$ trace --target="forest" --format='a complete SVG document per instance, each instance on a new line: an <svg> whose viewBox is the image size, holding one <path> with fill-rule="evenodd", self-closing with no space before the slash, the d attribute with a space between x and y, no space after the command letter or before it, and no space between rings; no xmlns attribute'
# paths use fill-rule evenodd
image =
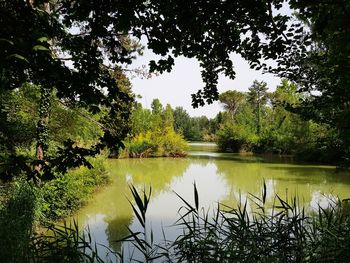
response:
<svg viewBox="0 0 350 263"><path fill-rule="evenodd" d="M73 214L88 203L96 193L111 183L109 160L114 159L163 157L182 158L188 154L188 142L215 142L221 152L291 156L299 162L337 166L337 171L348 171L350 166L350 93L347 89L350 85L350 2L346 0L329 1L273 0L206 1L156 0L142 1L0 0L0 234L0 262L102 262L90 241L81 237L78 225L59 229L55 224ZM130 237L144 256L144 261L150 262L164 256L176 262L233 262L233 257L238 262L323 262L345 262L350 254L350 218L348 200L344 199L328 210L320 209L315 217L305 216L296 203L289 204L278 197L283 211L272 215L265 213L266 186L264 181L262 197L257 202L262 214L251 221L244 206L233 209L227 218L219 208L213 223L199 213L197 188L194 183L195 207L185 201L190 218L180 217L188 234L179 239L163 254L155 254L146 237L142 240L131 230ZM222 109L214 118L190 116L183 107L164 106L158 98L153 100L150 109L143 107L132 90L130 72L139 76L144 74L170 72L179 56L198 59L204 88L191 95L193 108L219 101ZM220 75L235 79L235 63L229 56L237 53L249 63L250 68L273 74L283 79L274 92L264 82L254 81L245 93L231 86L227 92L219 93L217 86ZM145 215L151 193L130 187L134 201L130 203L138 221L145 227ZM150 62L145 72L131 69L130 65L143 54L142 37L147 39L145 46L161 58ZM271 246L269 251L263 251L263 241ZM44 234L44 229L49 229L54 235ZM224 239L227 248L219 247ZM238 243L230 243L233 235ZM123 262L123 255L117 254L118 259Z"/></svg>

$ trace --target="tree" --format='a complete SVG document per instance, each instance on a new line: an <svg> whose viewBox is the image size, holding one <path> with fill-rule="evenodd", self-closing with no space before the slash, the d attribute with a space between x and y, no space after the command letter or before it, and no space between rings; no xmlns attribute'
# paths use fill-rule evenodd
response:
<svg viewBox="0 0 350 263"><path fill-rule="evenodd" d="M22 172L26 172L28 176L34 176L30 163L34 160L33 151L35 151L37 129L36 125L40 119L40 109L38 105L40 101L40 87L29 84L25 84L21 88L0 94L1 115L0 138L1 152L0 157L1 167L0 171L1 179L6 180L10 180L15 176ZM103 117L103 113L94 115L82 108L72 105L66 104L57 98L56 94L53 92L49 95L51 107L50 116L50 121L47 126L48 133L48 137L46 142L49 147L45 154L45 160L50 162L50 168L57 156L57 151L64 146L66 140L75 140L77 147L88 147L95 145L102 133L102 127L99 121ZM45 171L46 179L50 177L49 171ZM43 178L35 178L38 180Z"/></svg>
<svg viewBox="0 0 350 263"><path fill-rule="evenodd" d="M278 130L286 126L291 130L295 129L295 128L299 129L301 127L305 129L307 125L306 126L304 122L301 126L301 118L297 115L291 112L286 110L287 104L289 108L290 107L298 107L302 99L302 94L297 91L297 86L294 84L289 82L288 80L284 79L279 86L276 87L276 90L272 93L270 97L273 110L271 114L272 118L270 118L273 122L271 130ZM284 130L285 135L289 133L285 130ZM303 135L307 136L304 129ZM289 123L286 125L282 124Z"/></svg>
<svg viewBox="0 0 350 263"><path fill-rule="evenodd" d="M161 115L163 111L163 107L159 99L158 100L157 98L153 100L151 104L152 114L157 115Z"/></svg>
<svg viewBox="0 0 350 263"><path fill-rule="evenodd" d="M215 128L215 124L210 121L206 116L196 117L192 117L188 114L186 110L181 107L176 107L174 111L174 128L176 132L180 133L184 136L186 140L195 141L199 141L203 140L203 134L214 133L212 128Z"/></svg>
<svg viewBox="0 0 350 263"><path fill-rule="evenodd" d="M350 81L350 76L349 72L350 64L349 58L350 54L350 30L349 26L350 18L349 12L350 8L350 4L348 0L330 1L302 1L292 0L291 7L297 10L297 15L302 23L298 34L294 35L294 41L279 63L279 74L298 84L298 91L307 93L298 107L288 108L294 112L300 114L305 118L310 119L318 123L323 123L335 128L340 133L337 141L341 141L341 148L343 148L342 159L339 155L340 162L349 162L350 128L349 124L350 112L349 108L350 102L350 95L349 91Z"/></svg>
<svg viewBox="0 0 350 263"><path fill-rule="evenodd" d="M148 109L144 109L140 103L135 103L134 109L133 109L131 117L131 131L132 135L137 135L137 134L145 132L152 129L153 127L153 117L151 111Z"/></svg>
<svg viewBox="0 0 350 263"><path fill-rule="evenodd" d="M309 137L309 130L310 122L304 120L298 115L286 110L286 105L297 107L300 103L303 94L297 92L297 86L294 84L284 79L279 86L277 86L275 91L270 94L271 107L268 108L265 124L266 127L261 137L261 151L271 151L277 153L288 154L295 153L303 148L305 144L309 144L314 140L318 139Z"/></svg>
<svg viewBox="0 0 350 263"><path fill-rule="evenodd" d="M174 63L174 57L181 55L199 60L202 68L202 77L206 87L193 95L193 106L203 105L204 101L211 102L218 97L216 86L218 74L222 72L234 79L234 72L229 54L235 52L240 54L254 65L258 65L261 58L277 58L283 51L288 41L281 36L286 27L287 16L272 13L273 8L277 10L282 7L283 0L275 0L266 2L228 1L194 1L190 3L176 0L161 1L134 1L126 3L106 1L91 2L79 1L73 3L67 0L49 1L45 0L13 1L1 0L1 23L3 44L7 47L1 50L2 85L11 88L18 87L20 83L29 80L41 85L45 83L55 86L59 91L59 96L73 98L79 95L80 99L92 103L101 101L108 104L109 98L104 95L99 88L106 87L110 93L118 93L111 74L122 63L130 63L139 48L127 36L139 38L144 34L148 40L148 47L163 58L157 62L153 61L150 65L152 70L169 71ZM63 61L70 61L74 68L68 66ZM56 55L49 51L55 49ZM265 35L263 40L259 34Z"/></svg>
<svg viewBox="0 0 350 263"><path fill-rule="evenodd" d="M209 128L210 133L215 134L220 127L220 126L224 121L224 116L223 118L224 113L220 111L212 120L211 118L209 124L210 130Z"/></svg>
<svg viewBox="0 0 350 263"><path fill-rule="evenodd" d="M187 139L189 139L190 135L191 123L191 118L184 108L182 107L176 107L173 114L174 118L174 128L177 133L181 133Z"/></svg>
<svg viewBox="0 0 350 263"><path fill-rule="evenodd" d="M163 114L164 122L164 127L168 127L173 128L174 126L174 115L173 110L170 105L171 104L167 104Z"/></svg>
<svg viewBox="0 0 350 263"><path fill-rule="evenodd" d="M258 135L260 135L261 129L261 109L266 105L268 97L267 90L268 90L267 85L267 83L263 82L259 82L255 80L249 90L247 97L248 102L250 102L253 107L256 114L257 132Z"/></svg>
<svg viewBox="0 0 350 263"><path fill-rule="evenodd" d="M234 90L229 90L219 95L219 100L224 106L225 110L227 110L231 115L232 119L233 119L236 112L240 105L243 101L245 97L244 94L238 91Z"/></svg>
<svg viewBox="0 0 350 263"><path fill-rule="evenodd" d="M35 137L35 124L38 120L37 111L37 106L40 96L38 90L29 85L25 85L19 91L8 91L0 93L0 153L7 155L16 155L16 148L27 147L29 148L33 142Z"/></svg>
<svg viewBox="0 0 350 263"><path fill-rule="evenodd" d="M153 100L151 104L152 114L152 123L153 129L160 129L162 126L163 119L162 118L163 111L163 107L159 100L157 98Z"/></svg>
<svg viewBox="0 0 350 263"><path fill-rule="evenodd" d="M189 138L187 139L194 141L200 141L203 139L203 135L208 131L209 125L209 121L207 117L205 116L202 116L198 117L191 117L190 120L190 127L188 136Z"/></svg>

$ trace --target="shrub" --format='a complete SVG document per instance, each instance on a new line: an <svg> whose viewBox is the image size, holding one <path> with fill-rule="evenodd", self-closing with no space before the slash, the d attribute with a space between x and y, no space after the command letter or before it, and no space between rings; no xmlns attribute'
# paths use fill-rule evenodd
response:
<svg viewBox="0 0 350 263"><path fill-rule="evenodd" d="M258 140L258 136L252 131L244 125L229 123L221 126L217 133L217 139L219 148L224 151L239 152L243 152L252 151L253 147L257 144Z"/></svg>
<svg viewBox="0 0 350 263"><path fill-rule="evenodd" d="M217 137L216 134L212 133L204 133L202 136L202 140L205 142L215 142L217 141Z"/></svg>
<svg viewBox="0 0 350 263"><path fill-rule="evenodd" d="M141 133L133 137L128 139L124 142L125 148L120 152L120 157L151 157L170 156L174 157L179 156L184 156L187 145L186 141L183 139L182 135L176 133L173 128L167 127L161 130L148 131L144 133Z"/></svg>
<svg viewBox="0 0 350 263"><path fill-rule="evenodd" d="M105 156L97 156L99 157L89 159L94 168L90 169L83 167L70 170L65 174L59 174L52 180L45 183L41 190L42 200L41 209L45 219L49 219L56 220L65 217L82 206L90 197L96 187L102 185L108 181L108 176L106 168Z"/></svg>

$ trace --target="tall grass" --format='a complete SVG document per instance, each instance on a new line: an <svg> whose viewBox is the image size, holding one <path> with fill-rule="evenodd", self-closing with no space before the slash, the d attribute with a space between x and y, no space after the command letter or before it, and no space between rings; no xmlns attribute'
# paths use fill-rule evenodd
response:
<svg viewBox="0 0 350 263"><path fill-rule="evenodd" d="M130 258L127 258L122 249L120 253L116 253L117 258L121 262L128 262L134 260L137 262L145 262L149 263L164 256L158 251L159 245L154 243L153 233L152 229L148 229L147 222L147 218L146 214L148 207L151 195L151 188L149 188L148 194L144 188L141 194L139 194L134 186L130 186L130 189L135 202L135 206L131 200L128 200L131 206L138 221L141 225L143 230L142 232L134 232L129 228L130 235L117 242L128 242L132 244L132 249L136 250L142 257L142 259L136 256L138 259L133 258L135 250L130 253Z"/></svg>
<svg viewBox="0 0 350 263"><path fill-rule="evenodd" d="M27 262L28 256L30 253L30 245L34 221L38 216L38 211L37 192L35 188L26 181L20 180L14 184L8 192L9 195L5 201L1 204L0 211L0 262Z"/></svg>
<svg viewBox="0 0 350 263"><path fill-rule="evenodd" d="M41 234L35 234L34 232L39 224L52 223L52 220L57 220L75 211L88 200L95 189L108 181L105 159L103 155L91 160L94 169L82 167L68 171L66 174L59 174L53 180L45 182L40 188L20 178L0 189L0 233L0 262L82 262L95 262L97 258L93 249L90 236L79 235L80 233L75 225L68 225L58 228L50 226L45 234L41 231L45 229L41 224L40 229ZM88 253L83 252L85 248Z"/></svg>
<svg viewBox="0 0 350 263"><path fill-rule="evenodd" d="M63 226L50 226L43 232L34 235L31 242L30 259L29 257L29 262L92 262L97 263L105 261L98 255L97 248L97 244L93 242L89 230L81 232L76 221L72 221L68 226L65 222Z"/></svg>
<svg viewBox="0 0 350 263"><path fill-rule="evenodd" d="M92 238L89 232L81 232L78 228L78 224L74 222L68 225L58 226L41 227L35 226L42 214L40 212L40 200L41 198L39 190L33 185L24 180L18 180L8 192L11 195L2 204L0 211L0 263L55 262L105 262L98 256L96 245L92 242Z"/></svg>

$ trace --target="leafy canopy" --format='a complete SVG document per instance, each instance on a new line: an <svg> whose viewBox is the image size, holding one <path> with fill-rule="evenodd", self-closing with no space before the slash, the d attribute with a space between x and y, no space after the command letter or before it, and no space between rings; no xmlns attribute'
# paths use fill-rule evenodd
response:
<svg viewBox="0 0 350 263"><path fill-rule="evenodd" d="M203 89L192 95L194 106L203 105L205 100L209 103L218 98L216 86L219 72L233 78L235 74L229 54L236 51L249 61L257 65L262 58L277 58L289 42L281 36L289 17L273 14L272 9L280 9L284 0L264 1L190 1L177 0L161 1L154 0L148 1L70 1L66 0L52 1L39 0L25 1L1 1L0 12L1 38L3 47L0 52L2 77L1 87L14 88L25 81L32 81L36 84L56 86L59 96L83 101L90 104L101 103L118 108L113 100L117 96L128 102L128 95L120 89L113 79L113 72L119 64L130 64L139 48L128 37L139 38L144 34L148 40L148 47L156 53L162 56L162 60L150 62L151 70L169 71L174 63L174 57L181 55L199 60L202 68L202 77L205 85ZM107 89L109 96L105 96L103 89Z"/></svg>

